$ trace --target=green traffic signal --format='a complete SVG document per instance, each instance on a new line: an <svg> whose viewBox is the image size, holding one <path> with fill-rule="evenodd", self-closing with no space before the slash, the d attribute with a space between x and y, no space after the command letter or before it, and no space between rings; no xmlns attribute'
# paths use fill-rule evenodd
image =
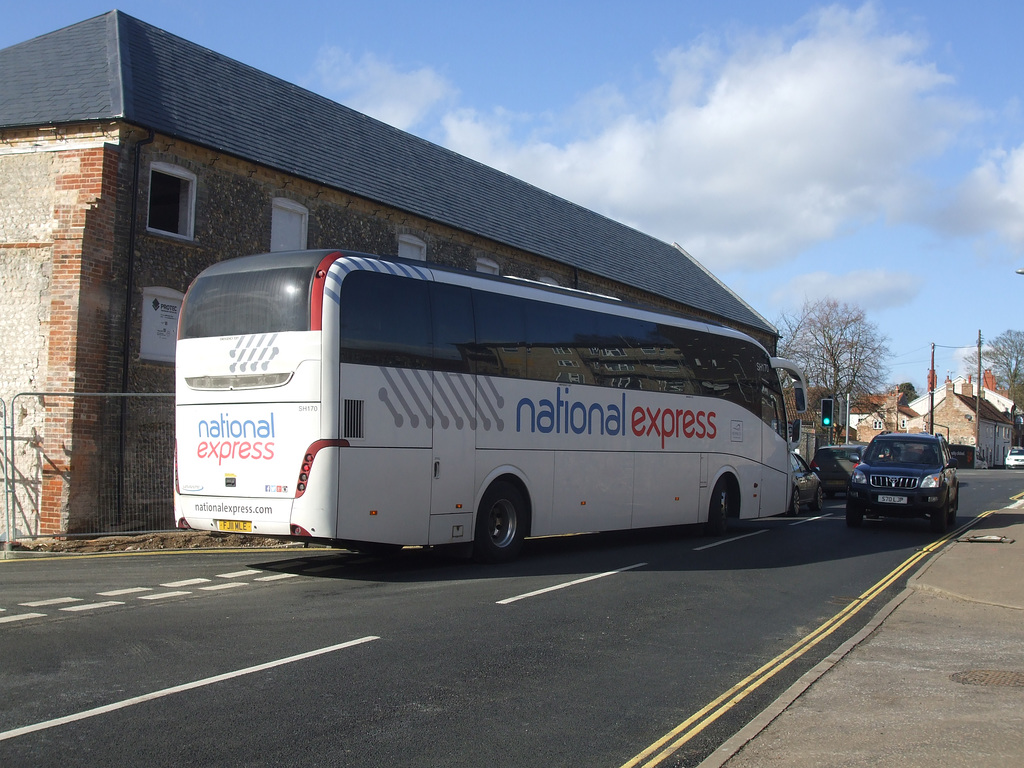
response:
<svg viewBox="0 0 1024 768"><path fill-rule="evenodd" d="M821 422L823 427L828 427L832 426L833 420L833 406L834 402L832 398L823 398L821 401Z"/></svg>

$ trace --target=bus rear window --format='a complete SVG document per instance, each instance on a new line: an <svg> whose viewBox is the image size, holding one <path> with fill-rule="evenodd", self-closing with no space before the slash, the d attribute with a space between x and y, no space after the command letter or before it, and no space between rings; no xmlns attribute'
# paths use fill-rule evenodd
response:
<svg viewBox="0 0 1024 768"><path fill-rule="evenodd" d="M305 331L310 329L310 285L313 275L308 266L249 271L201 276L189 290L182 312L180 339L184 339L293 331Z"/></svg>

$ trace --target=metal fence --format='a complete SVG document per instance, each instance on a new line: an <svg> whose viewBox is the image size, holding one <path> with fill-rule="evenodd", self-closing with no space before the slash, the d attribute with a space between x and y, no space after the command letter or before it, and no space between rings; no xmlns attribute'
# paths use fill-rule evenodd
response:
<svg viewBox="0 0 1024 768"><path fill-rule="evenodd" d="M138 394L27 392L15 395L3 410L3 463L6 526L3 535L9 540L54 535L79 536L164 530L173 528L174 407L172 394Z"/></svg>
<svg viewBox="0 0 1024 768"><path fill-rule="evenodd" d="M7 408L6 403L0 399L0 426L2 438L0 442L0 472L3 482L3 503L4 523L0 536L5 543L13 541L14 526L11 513L10 496L11 486L9 482L11 475L9 464L8 435Z"/></svg>

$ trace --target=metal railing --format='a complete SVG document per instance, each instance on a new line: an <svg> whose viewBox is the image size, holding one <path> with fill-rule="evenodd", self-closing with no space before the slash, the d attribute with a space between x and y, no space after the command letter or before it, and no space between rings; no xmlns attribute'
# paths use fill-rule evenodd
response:
<svg viewBox="0 0 1024 768"><path fill-rule="evenodd" d="M12 473L9 467L8 432L7 405L0 399L0 471L3 481L3 488L4 524L2 533L3 541L9 546L13 539L14 528L11 511L10 496L12 487L10 480Z"/></svg>
<svg viewBox="0 0 1024 768"><path fill-rule="evenodd" d="M165 530L173 528L173 479L174 415L173 394L24 392L16 394L3 409L3 461L6 541L44 536L81 536Z"/></svg>

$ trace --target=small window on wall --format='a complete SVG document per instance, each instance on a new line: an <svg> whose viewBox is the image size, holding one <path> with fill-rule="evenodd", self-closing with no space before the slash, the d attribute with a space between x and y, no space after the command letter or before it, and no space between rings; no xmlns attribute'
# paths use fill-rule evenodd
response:
<svg viewBox="0 0 1024 768"><path fill-rule="evenodd" d="M148 217L147 226L148 230L191 240L194 236L194 218L196 183L196 175L182 168L169 164L156 162L151 165Z"/></svg>
<svg viewBox="0 0 1024 768"><path fill-rule="evenodd" d="M283 198L275 198L272 205L271 252L302 250L307 247L308 210L303 206L293 201Z"/></svg>
<svg viewBox="0 0 1024 768"><path fill-rule="evenodd" d="M491 259L484 257L479 257L476 262L476 271L481 273L493 275L500 275L500 268L497 262Z"/></svg>
<svg viewBox="0 0 1024 768"><path fill-rule="evenodd" d="M399 235L398 239L399 243L398 256L404 258L421 261L426 261L426 245L424 241L412 235Z"/></svg>

